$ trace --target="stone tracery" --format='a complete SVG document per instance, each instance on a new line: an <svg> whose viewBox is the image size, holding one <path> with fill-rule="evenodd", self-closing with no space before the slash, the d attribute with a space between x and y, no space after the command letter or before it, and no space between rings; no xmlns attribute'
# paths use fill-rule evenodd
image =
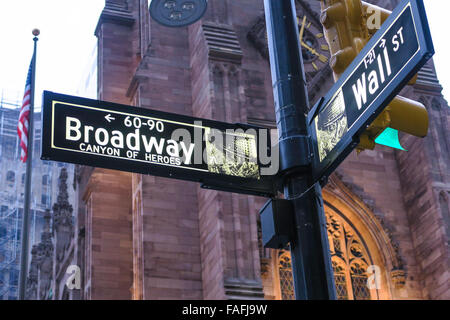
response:
<svg viewBox="0 0 450 320"><path fill-rule="evenodd" d="M402 260L391 237L371 210L361 202L350 204L358 199L342 182L337 176L333 174L327 187L324 191L325 210L329 243L337 295L338 299L344 300L351 299L359 300L388 299L393 288L400 288L405 285L406 273L402 266ZM290 268L290 253L286 251L281 251L278 256L278 270L280 279L281 299L293 299L292 274L285 271ZM378 278L381 288L369 288L368 284L372 284L374 279L369 271L370 266L380 271ZM387 241L371 238L374 234L381 237ZM390 279L384 279L384 274L390 274ZM363 220L362 215L366 215Z"/></svg>

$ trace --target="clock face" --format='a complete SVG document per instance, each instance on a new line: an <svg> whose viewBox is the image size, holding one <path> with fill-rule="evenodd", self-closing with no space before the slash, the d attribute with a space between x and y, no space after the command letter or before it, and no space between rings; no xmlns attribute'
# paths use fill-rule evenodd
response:
<svg viewBox="0 0 450 320"><path fill-rule="evenodd" d="M324 37L321 27L317 27L313 22L309 21L306 15L297 17L298 21L300 38L299 40L301 45L303 60L305 67L305 73L315 73L324 67L329 61L330 54L329 53L329 47Z"/></svg>

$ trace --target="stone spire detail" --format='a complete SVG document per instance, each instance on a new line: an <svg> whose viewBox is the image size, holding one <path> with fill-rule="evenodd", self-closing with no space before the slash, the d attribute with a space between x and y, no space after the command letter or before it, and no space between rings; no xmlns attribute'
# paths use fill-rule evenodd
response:
<svg viewBox="0 0 450 320"><path fill-rule="evenodd" d="M69 196L67 190L67 180L68 176L66 168L62 168L59 179L59 192L57 197L57 201L53 206L53 233L55 234L56 258L58 263L61 262L73 236L73 215L72 217L73 208L69 201Z"/></svg>
<svg viewBox="0 0 450 320"><path fill-rule="evenodd" d="M53 252L54 248L52 240L52 233L50 228L50 224L51 216L50 210L47 209L44 216L45 223L43 232L41 234L41 242L37 246L36 259L39 271L38 282L38 300L45 300L50 298L49 295L50 291L53 272Z"/></svg>
<svg viewBox="0 0 450 320"><path fill-rule="evenodd" d="M38 245L33 245L31 252L31 260L30 265L29 272L26 285L26 292L25 299L28 300L36 300L37 298L37 290L38 282L39 268L37 260Z"/></svg>

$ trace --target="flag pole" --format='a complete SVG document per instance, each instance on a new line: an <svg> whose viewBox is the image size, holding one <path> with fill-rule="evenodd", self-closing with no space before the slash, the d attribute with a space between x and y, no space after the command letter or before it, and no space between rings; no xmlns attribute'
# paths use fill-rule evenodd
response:
<svg viewBox="0 0 450 320"><path fill-rule="evenodd" d="M30 95L29 125L28 130L27 156L25 185L24 204L22 227L21 264L19 282L19 300L25 300L26 285L28 265L29 233L30 201L31 203L31 185L32 163L34 131L34 106L35 86L36 64L37 43L40 32L37 28L32 31L34 37L33 39L34 43L34 48L32 60L31 88Z"/></svg>

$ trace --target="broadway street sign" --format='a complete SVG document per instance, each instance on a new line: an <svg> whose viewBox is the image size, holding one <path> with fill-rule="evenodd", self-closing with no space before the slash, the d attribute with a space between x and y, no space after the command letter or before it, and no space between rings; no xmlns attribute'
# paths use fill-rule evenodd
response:
<svg viewBox="0 0 450 320"><path fill-rule="evenodd" d="M394 11L380 29L372 38L325 97L318 102L309 114L308 119L316 155L313 172L314 179L318 180L329 175L359 143L359 136L385 108L388 104L429 59L433 56L434 50L423 4L423 0L405 0Z"/></svg>
<svg viewBox="0 0 450 320"><path fill-rule="evenodd" d="M270 136L267 129L244 125L231 124L106 102L58 94L45 91L44 96L42 130L42 148L41 159L52 160L105 168L200 182L206 188L267 196L274 195L272 178L264 174L264 170L269 164L269 157L265 157L270 150Z"/></svg>

